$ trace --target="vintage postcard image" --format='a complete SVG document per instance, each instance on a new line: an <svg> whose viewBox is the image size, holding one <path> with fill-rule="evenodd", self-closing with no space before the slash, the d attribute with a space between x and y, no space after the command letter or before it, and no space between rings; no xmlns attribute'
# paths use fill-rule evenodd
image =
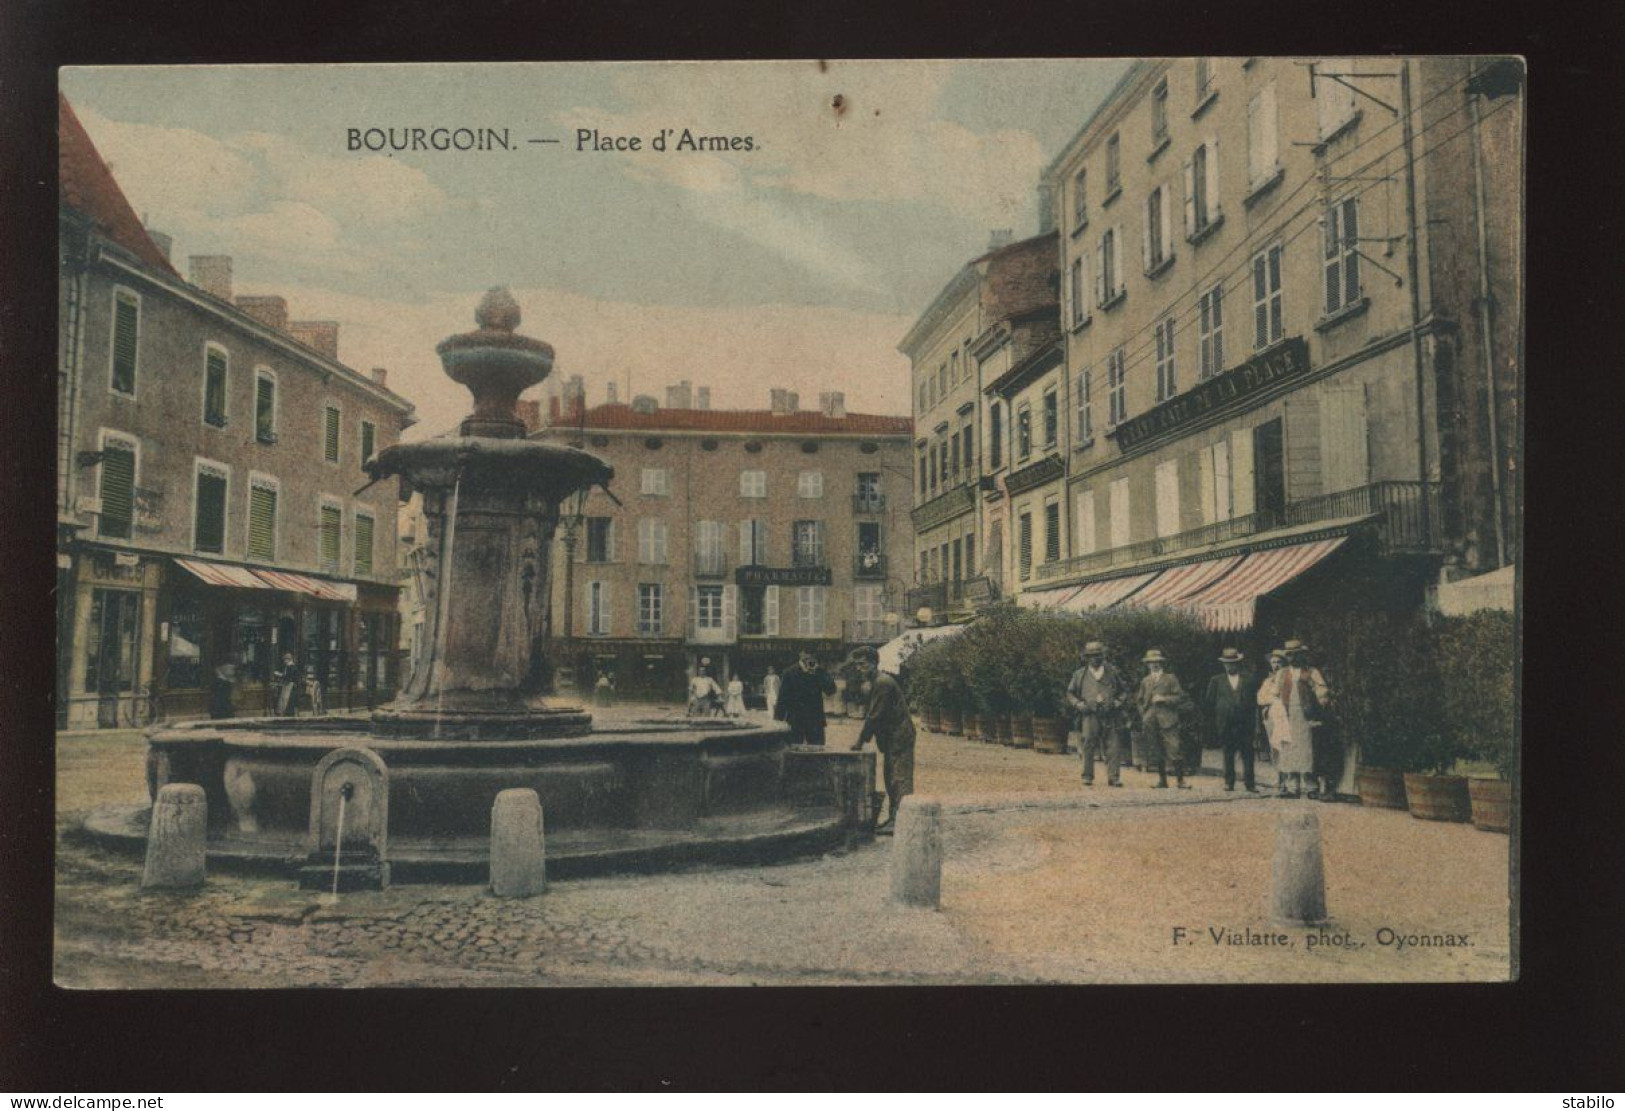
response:
<svg viewBox="0 0 1625 1111"><path fill-rule="evenodd" d="M1134 59L66 68L60 76L56 981L73 988L1499 981L1517 978L1518 694L1525 70L1517 57L1252 57Z"/></svg>

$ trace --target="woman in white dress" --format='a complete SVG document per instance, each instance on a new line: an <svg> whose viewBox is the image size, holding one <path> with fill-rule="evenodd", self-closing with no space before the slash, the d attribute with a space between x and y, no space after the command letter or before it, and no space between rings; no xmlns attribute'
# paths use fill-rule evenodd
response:
<svg viewBox="0 0 1625 1111"><path fill-rule="evenodd" d="M1257 701L1262 715L1265 734L1271 753L1271 762L1277 770L1277 791L1285 793L1287 786L1286 772L1281 765L1281 745L1276 733L1274 715L1271 711L1278 694L1279 675L1285 664L1285 653L1280 649L1273 649L1268 655L1269 673L1258 686Z"/></svg>
<svg viewBox="0 0 1625 1111"><path fill-rule="evenodd" d="M1265 690L1269 692L1268 709L1272 742L1279 745L1280 757L1279 770L1290 777L1291 783L1286 797L1297 797L1306 779L1312 783L1314 773L1313 732L1318 722L1321 707L1327 696L1324 682L1316 669L1305 667L1289 651L1287 665L1265 681L1259 696L1261 704L1265 704Z"/></svg>
<svg viewBox="0 0 1625 1111"><path fill-rule="evenodd" d="M736 675L728 682L725 712L729 717L738 717L743 715L745 708L743 699L744 685L741 679Z"/></svg>
<svg viewBox="0 0 1625 1111"><path fill-rule="evenodd" d="M773 717L779 694L781 680L773 667L769 666L762 682L762 688L768 716Z"/></svg>

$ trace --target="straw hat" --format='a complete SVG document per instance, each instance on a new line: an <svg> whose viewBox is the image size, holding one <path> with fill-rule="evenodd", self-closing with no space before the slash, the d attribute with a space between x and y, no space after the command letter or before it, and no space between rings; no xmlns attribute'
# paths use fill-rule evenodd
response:
<svg viewBox="0 0 1625 1111"><path fill-rule="evenodd" d="M1294 652L1308 651L1308 645L1297 639L1290 639L1286 641L1284 652L1290 654Z"/></svg>
<svg viewBox="0 0 1625 1111"><path fill-rule="evenodd" d="M1245 657L1238 650L1233 647L1227 647L1223 649L1219 658L1219 662L1224 663L1231 662L1238 663L1243 662Z"/></svg>
<svg viewBox="0 0 1625 1111"><path fill-rule="evenodd" d="M1284 650L1280 648L1270 650L1269 657L1273 659L1285 659L1286 654Z"/></svg>
<svg viewBox="0 0 1625 1111"><path fill-rule="evenodd" d="M1167 661L1160 650L1156 649L1149 649L1142 659L1142 663L1166 663Z"/></svg>
<svg viewBox="0 0 1625 1111"><path fill-rule="evenodd" d="M1099 641L1093 640L1088 642L1083 646L1082 653L1085 656L1103 656L1105 652L1105 647L1103 643Z"/></svg>

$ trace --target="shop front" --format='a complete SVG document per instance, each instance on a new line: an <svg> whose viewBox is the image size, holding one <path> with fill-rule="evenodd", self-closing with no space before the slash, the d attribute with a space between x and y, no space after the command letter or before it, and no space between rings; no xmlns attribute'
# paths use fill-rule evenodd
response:
<svg viewBox="0 0 1625 1111"><path fill-rule="evenodd" d="M67 729L130 728L146 724L152 718L152 686L155 663L152 648L157 634L156 601L162 574L160 561L134 553L89 546L80 548L66 577L72 582L71 626L65 655L69 671L59 722Z"/></svg>

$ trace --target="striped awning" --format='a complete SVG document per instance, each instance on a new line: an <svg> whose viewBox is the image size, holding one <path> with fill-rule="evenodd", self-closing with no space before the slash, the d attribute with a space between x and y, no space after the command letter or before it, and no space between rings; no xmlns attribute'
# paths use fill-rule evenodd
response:
<svg viewBox="0 0 1625 1111"><path fill-rule="evenodd" d="M296 593L302 593L323 600L344 602L355 601L357 596L355 584L328 582L291 572L263 569L253 572L275 589Z"/></svg>
<svg viewBox="0 0 1625 1111"><path fill-rule="evenodd" d="M1065 600L1060 607L1063 611L1078 613L1107 608L1123 601L1157 577L1158 571L1139 574L1093 582L1084 586L1070 598Z"/></svg>
<svg viewBox="0 0 1625 1111"><path fill-rule="evenodd" d="M269 589L270 585L247 568L192 559L175 558L175 563L194 576L209 585L224 587L255 589Z"/></svg>
<svg viewBox="0 0 1625 1111"><path fill-rule="evenodd" d="M1246 555L1238 566L1197 593L1186 595L1177 602L1177 607L1195 613L1209 628L1219 631L1235 631L1251 627L1255 618L1257 599L1279 588L1323 560L1344 543L1347 537L1339 536L1312 542L1253 552Z"/></svg>
<svg viewBox="0 0 1625 1111"><path fill-rule="evenodd" d="M1213 584L1231 572L1246 558L1245 553L1187 564L1167 569L1160 573L1154 581L1135 593L1125 604L1136 607L1172 606Z"/></svg>
<svg viewBox="0 0 1625 1111"><path fill-rule="evenodd" d="M1081 588L1076 583L1064 587L1023 591L1017 597L1020 604L1029 608L1056 609L1078 593Z"/></svg>

